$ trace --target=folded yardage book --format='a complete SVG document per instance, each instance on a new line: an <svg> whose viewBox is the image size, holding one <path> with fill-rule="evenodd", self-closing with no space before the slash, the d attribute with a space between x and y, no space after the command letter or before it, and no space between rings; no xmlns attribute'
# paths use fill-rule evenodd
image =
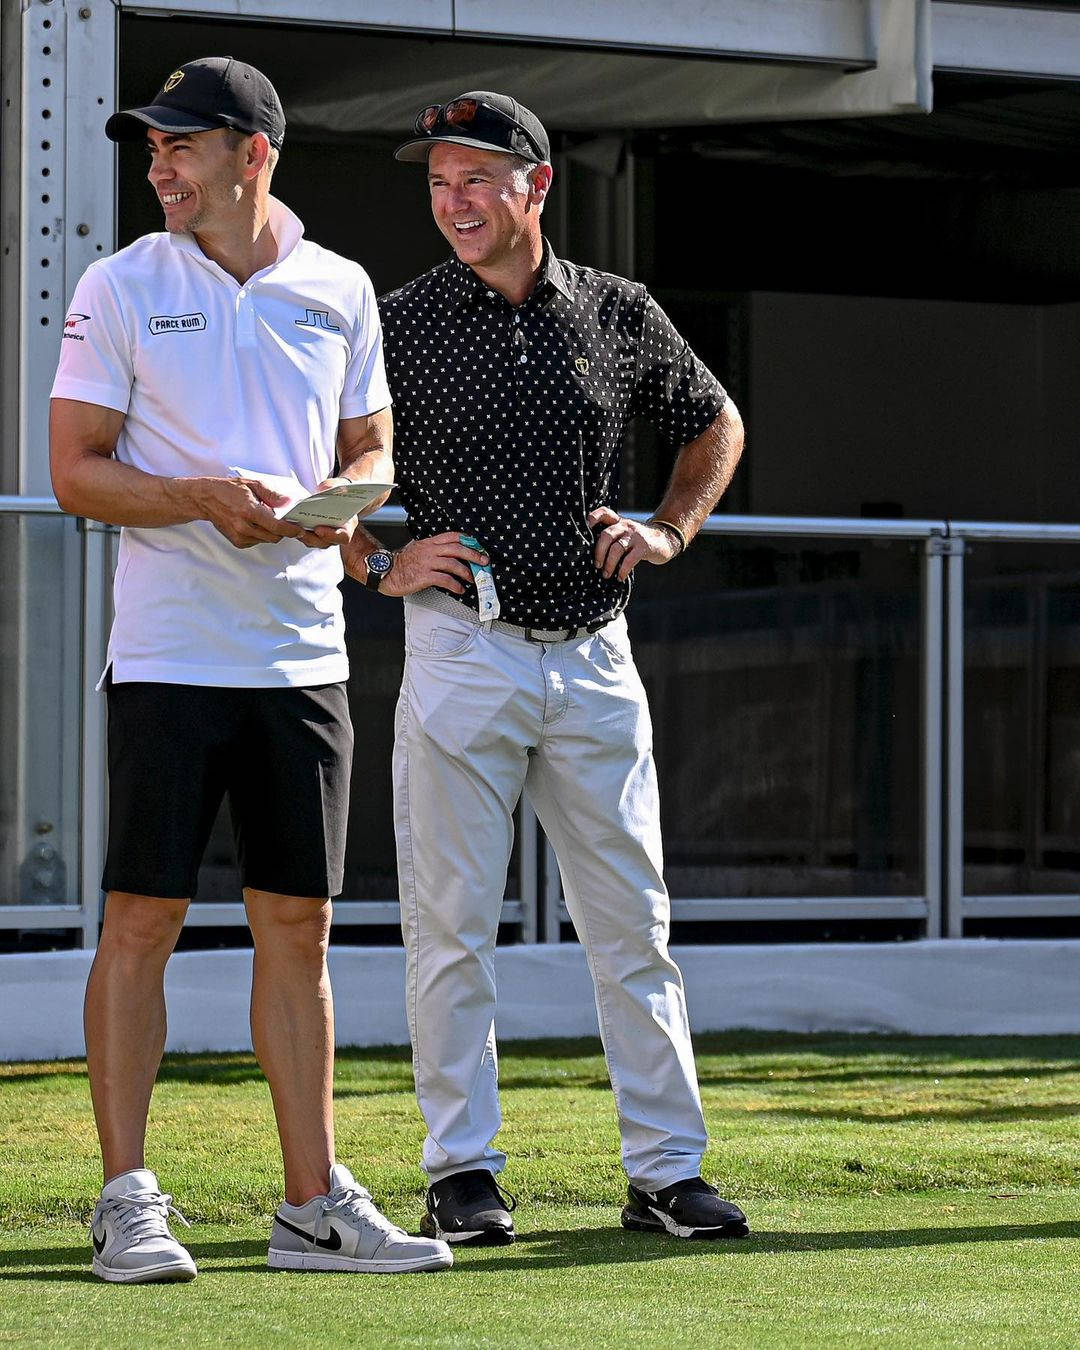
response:
<svg viewBox="0 0 1080 1350"><path fill-rule="evenodd" d="M346 522L377 498L392 490L393 485L366 482L342 483L309 494L294 475L277 475L230 466L229 472L240 478L255 481L290 499L282 505L272 509L277 517L305 528L321 525L338 526Z"/></svg>

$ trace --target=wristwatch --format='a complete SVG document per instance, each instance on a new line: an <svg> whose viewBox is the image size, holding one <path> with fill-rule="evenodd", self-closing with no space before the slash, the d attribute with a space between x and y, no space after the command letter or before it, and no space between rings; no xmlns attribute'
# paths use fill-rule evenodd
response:
<svg viewBox="0 0 1080 1350"><path fill-rule="evenodd" d="M394 561L394 555L390 552L383 550L376 550L366 556L367 575L365 585L374 591L379 591L383 579L392 569Z"/></svg>

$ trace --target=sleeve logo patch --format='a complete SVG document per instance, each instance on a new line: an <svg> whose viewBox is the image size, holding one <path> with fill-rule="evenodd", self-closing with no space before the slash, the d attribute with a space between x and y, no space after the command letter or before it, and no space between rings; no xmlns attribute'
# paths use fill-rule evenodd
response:
<svg viewBox="0 0 1080 1350"><path fill-rule="evenodd" d="M206 329L207 323L205 315L199 312L175 316L154 316L150 318L148 325L151 334L158 334L174 332L187 332L202 331Z"/></svg>
<svg viewBox="0 0 1080 1350"><path fill-rule="evenodd" d="M89 321L90 316L73 312L66 315L62 338L77 341L85 341L85 336L77 331L78 325Z"/></svg>

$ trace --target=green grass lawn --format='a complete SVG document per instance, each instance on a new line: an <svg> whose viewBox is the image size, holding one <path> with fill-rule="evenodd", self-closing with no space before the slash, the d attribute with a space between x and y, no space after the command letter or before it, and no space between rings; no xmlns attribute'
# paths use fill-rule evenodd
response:
<svg viewBox="0 0 1080 1350"><path fill-rule="evenodd" d="M0 1342L89 1346L323 1344L458 1346L832 1346L1080 1346L1080 1038L919 1039L743 1034L698 1037L699 1067L712 1139L705 1172L749 1213L755 1236L741 1242L694 1243L625 1232L617 1226L623 1188L613 1107L598 1046L591 1041L522 1043L503 1048L505 1184L519 1196L517 1245L506 1249L460 1249L451 1272L397 1277L268 1273L264 1265L270 1215L279 1196L279 1165L268 1093L252 1058L234 1054L169 1057L153 1101L148 1160L195 1228L180 1231L199 1263L201 1277L190 1285L115 1287L91 1279L86 1228L100 1180L83 1063L0 1065ZM339 1153L393 1217L415 1232L422 1205L422 1179L416 1163L423 1130L413 1099L407 1052L380 1049L339 1055L336 1083Z"/></svg>

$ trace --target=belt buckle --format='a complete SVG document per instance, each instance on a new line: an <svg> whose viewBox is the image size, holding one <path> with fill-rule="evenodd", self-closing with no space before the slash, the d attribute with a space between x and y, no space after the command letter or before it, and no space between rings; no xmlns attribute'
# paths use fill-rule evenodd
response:
<svg viewBox="0 0 1080 1350"><path fill-rule="evenodd" d="M523 631L527 640L539 644L564 641L576 633L577 629L546 630L535 628L527 628Z"/></svg>

